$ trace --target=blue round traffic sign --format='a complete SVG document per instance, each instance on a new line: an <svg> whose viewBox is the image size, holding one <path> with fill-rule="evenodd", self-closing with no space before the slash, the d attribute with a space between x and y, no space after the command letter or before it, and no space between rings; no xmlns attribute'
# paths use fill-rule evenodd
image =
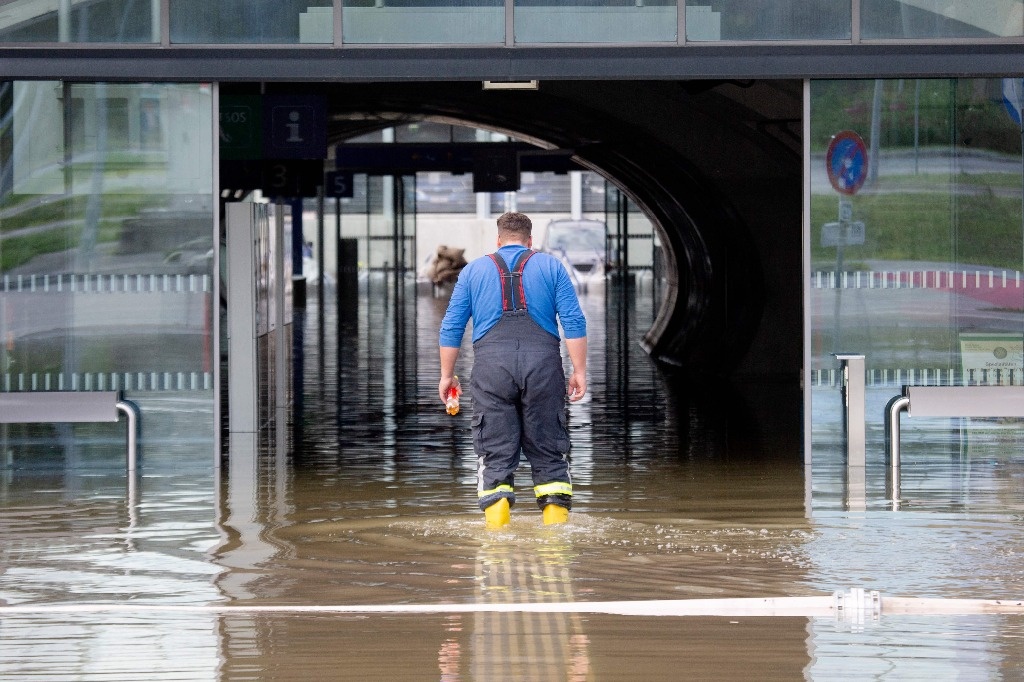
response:
<svg viewBox="0 0 1024 682"><path fill-rule="evenodd" d="M856 132L846 130L838 133L832 137L826 153L826 163L829 180L833 187L840 193L851 195L857 192L864 183L867 173L867 151L863 140Z"/></svg>

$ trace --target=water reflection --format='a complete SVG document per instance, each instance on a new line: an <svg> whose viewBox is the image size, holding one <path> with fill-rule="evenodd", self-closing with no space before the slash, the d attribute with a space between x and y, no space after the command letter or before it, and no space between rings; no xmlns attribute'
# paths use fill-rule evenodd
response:
<svg viewBox="0 0 1024 682"><path fill-rule="evenodd" d="M548 679L587 680L590 671L589 644L579 614L559 613L517 613L481 612L473 614L469 629L470 679L486 679L497 671L511 679L528 679L541 670ZM550 534L550 541L523 551L518 543L512 545L499 539L485 543L478 552L475 563L476 599L477 603L573 602L572 544L558 537L557 531ZM457 668L450 666L448 673L458 679Z"/></svg>
<svg viewBox="0 0 1024 682"><path fill-rule="evenodd" d="M904 511L889 511L881 472L870 459L862 511L847 510L840 451L805 473L799 446L799 398L781 387L695 386L651 367L637 342L616 328L622 309L639 329L652 313L642 296L626 301L591 295L584 301L592 325L591 398L570 408L576 500L569 525L545 528L534 505L517 505L507 530L486 531L476 505L468 410L450 418L436 399L436 327L445 305L429 296L413 297L416 308L397 310L372 282L344 308L342 326L329 305L321 355L316 307L306 311L305 397L293 452L235 443L221 477L204 461L180 460L173 471L143 466L136 504L126 499L123 472L6 470L0 484L0 677L17 679L38 675L92 679L169 679L334 678L367 680L592 679L835 679L839 677L1012 677L1024 673L1017 646L1023 622L1012 616L887 616L859 621L817 617L658 617L559 612L303 613L301 608L319 605L523 604L826 595L855 586L889 595L988 598L1019 595L1024 576L1020 481L1024 467L1003 436L974 437L967 457L950 458L950 446L909 442ZM183 605L197 609L186 613L109 612L48 613L47 606ZM286 614L245 611L266 604L295 608ZM405 336L393 339L394 315L407 315ZM38 613L5 613L2 605L38 607ZM394 354L406 353L405 374L394 371Z"/></svg>

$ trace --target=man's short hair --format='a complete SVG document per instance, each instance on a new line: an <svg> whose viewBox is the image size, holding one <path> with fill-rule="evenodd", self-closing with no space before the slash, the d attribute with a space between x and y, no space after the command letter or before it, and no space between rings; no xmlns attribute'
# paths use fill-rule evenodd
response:
<svg viewBox="0 0 1024 682"><path fill-rule="evenodd" d="M503 242L510 239L524 243L530 239L532 235L532 222L528 216L522 213L516 212L506 212L497 219L498 235Z"/></svg>

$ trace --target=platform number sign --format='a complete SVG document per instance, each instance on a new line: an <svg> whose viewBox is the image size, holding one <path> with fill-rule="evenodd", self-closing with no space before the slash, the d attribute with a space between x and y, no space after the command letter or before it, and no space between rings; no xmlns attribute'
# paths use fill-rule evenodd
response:
<svg viewBox="0 0 1024 682"><path fill-rule="evenodd" d="M353 198L353 174L349 172L330 171L325 174L325 196L340 198Z"/></svg>
<svg viewBox="0 0 1024 682"><path fill-rule="evenodd" d="M263 161L261 191L266 197L311 197L316 196L318 187L322 181L323 175L323 160L276 159Z"/></svg>
<svg viewBox="0 0 1024 682"><path fill-rule="evenodd" d="M862 186L866 178L868 168L866 147L862 139L857 133L848 130L840 132L833 136L829 144L826 155L826 165L829 180L835 190L841 194L854 195Z"/></svg>

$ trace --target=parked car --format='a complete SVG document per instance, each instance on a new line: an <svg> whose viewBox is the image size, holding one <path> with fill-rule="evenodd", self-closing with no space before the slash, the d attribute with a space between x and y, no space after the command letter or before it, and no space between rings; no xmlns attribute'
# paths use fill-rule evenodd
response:
<svg viewBox="0 0 1024 682"><path fill-rule="evenodd" d="M569 219L555 219L548 224L540 250L557 256L579 273L604 272L608 265L606 258L606 225L603 221L588 219L575 220Z"/></svg>

